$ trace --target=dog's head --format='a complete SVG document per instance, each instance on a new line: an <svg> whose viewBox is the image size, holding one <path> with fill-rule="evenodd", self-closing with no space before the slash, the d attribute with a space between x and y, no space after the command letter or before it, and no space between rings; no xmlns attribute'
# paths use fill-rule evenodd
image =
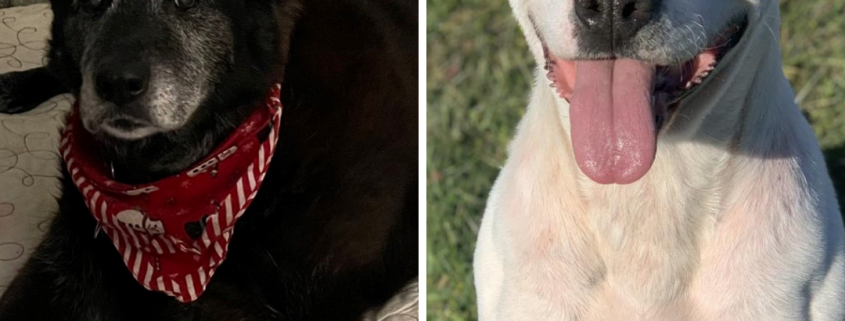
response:
<svg viewBox="0 0 845 321"><path fill-rule="evenodd" d="M153 180L184 169L206 155L264 99L272 86L282 80L291 35L301 0L52 0L54 17L48 67L78 98L80 116L84 126L92 135L100 157L113 165L116 175L123 180L137 182Z"/></svg>
<svg viewBox="0 0 845 321"><path fill-rule="evenodd" d="M278 4L292 1L250 0L53 0L55 19L51 58L64 60L62 68L77 69L67 73L76 78L71 81L78 91L81 118L86 129L92 133L130 141L179 130L195 119L211 113L210 98L215 97L216 104L236 103L235 99L244 99L242 93L266 93L272 82L280 80L284 44Z"/></svg>
<svg viewBox="0 0 845 321"><path fill-rule="evenodd" d="M770 0L509 0L538 63L548 71L547 77L559 96L569 102L569 119L575 157L582 171L593 180L601 184L635 182L646 174L654 160L658 135L683 100L708 83L710 74L716 72L723 59L728 59L749 26L755 23L768 7L777 5L777 1Z"/></svg>

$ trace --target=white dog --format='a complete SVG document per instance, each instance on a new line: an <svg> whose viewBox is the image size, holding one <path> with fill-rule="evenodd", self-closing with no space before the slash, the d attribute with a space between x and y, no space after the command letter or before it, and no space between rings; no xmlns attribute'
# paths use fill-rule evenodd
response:
<svg viewBox="0 0 845 321"><path fill-rule="evenodd" d="M510 157L491 191L474 258L480 320L535 320L796 321L845 321L845 231L828 173L814 133L794 102L794 95L782 71L778 42L779 20L778 0L510 0L536 61L548 71L538 71L531 101L510 148Z"/></svg>

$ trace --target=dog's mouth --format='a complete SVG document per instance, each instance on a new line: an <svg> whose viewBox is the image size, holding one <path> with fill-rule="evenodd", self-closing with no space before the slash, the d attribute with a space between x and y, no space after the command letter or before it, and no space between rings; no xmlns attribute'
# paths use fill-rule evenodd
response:
<svg viewBox="0 0 845 321"><path fill-rule="evenodd" d="M746 19L731 23L713 40L709 46L691 59L678 65L664 66L632 59L580 60L566 60L557 58L544 46L547 75L559 96L570 102L570 115L572 142L576 160L582 172L595 182L602 184L630 184L640 179L650 170L656 154L657 136L664 124L668 122L682 101L709 80L711 74L715 72L721 60L738 44L747 24Z"/></svg>
<svg viewBox="0 0 845 321"><path fill-rule="evenodd" d="M145 138L161 131L159 128L145 121L130 117L116 117L104 121L101 127L104 132L116 138L127 140L135 140Z"/></svg>

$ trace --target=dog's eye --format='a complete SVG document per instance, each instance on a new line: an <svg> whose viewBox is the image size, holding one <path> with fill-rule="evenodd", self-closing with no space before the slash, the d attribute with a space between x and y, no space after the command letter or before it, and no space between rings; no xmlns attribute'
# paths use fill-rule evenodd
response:
<svg viewBox="0 0 845 321"><path fill-rule="evenodd" d="M199 0L175 0L175 3L178 8L184 9L188 9L193 7L197 5L198 1Z"/></svg>

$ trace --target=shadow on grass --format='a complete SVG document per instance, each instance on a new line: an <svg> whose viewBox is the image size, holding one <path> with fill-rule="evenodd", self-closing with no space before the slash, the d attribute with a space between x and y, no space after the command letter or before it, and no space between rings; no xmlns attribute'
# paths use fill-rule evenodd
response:
<svg viewBox="0 0 845 321"><path fill-rule="evenodd" d="M844 144L837 147L824 149L824 151L826 158L826 162L836 190L837 192L839 203L841 208L845 208L845 144Z"/></svg>

